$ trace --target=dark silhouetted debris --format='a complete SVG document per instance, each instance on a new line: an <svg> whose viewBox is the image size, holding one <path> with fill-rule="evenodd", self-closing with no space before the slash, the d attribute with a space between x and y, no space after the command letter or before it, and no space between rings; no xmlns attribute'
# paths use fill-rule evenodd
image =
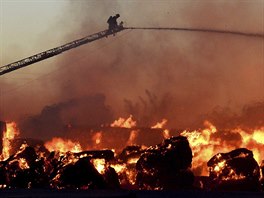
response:
<svg viewBox="0 0 264 198"><path fill-rule="evenodd" d="M59 188L80 189L101 189L106 188L106 184L102 176L98 172L90 161L89 157L85 157L79 159L75 162L70 163L61 168L58 172L58 173L53 180L52 185L55 188Z"/></svg>
<svg viewBox="0 0 264 198"><path fill-rule="evenodd" d="M264 190L264 159L261 164L261 173L262 177L260 181L261 183L261 187L263 192Z"/></svg>
<svg viewBox="0 0 264 198"><path fill-rule="evenodd" d="M44 164L45 164L44 158L42 158L35 152L34 148L26 145L23 145L19 151L14 155L13 155L5 161L1 162L0 168L1 176L1 183L3 182L6 186L16 188L33 188L48 187L49 183L48 177L45 172Z"/></svg>
<svg viewBox="0 0 264 198"><path fill-rule="evenodd" d="M0 185L10 188L51 188L62 189L66 188L73 189L114 189L119 188L119 182L117 174L114 169L106 165L104 173L100 174L94 166L90 159L104 159L108 161L114 158L114 154L111 150L93 151L86 151L79 153L70 153L72 152L63 153L57 152L45 153L35 150L34 148L24 144L17 152L4 161L0 161Z"/></svg>
<svg viewBox="0 0 264 198"><path fill-rule="evenodd" d="M14 154L20 149L21 145L26 144L29 146L34 148L36 152L42 152L44 154L48 154L49 152L44 145L44 141L36 139L30 138L16 138L11 141L11 147L9 151L10 155L12 155Z"/></svg>
<svg viewBox="0 0 264 198"><path fill-rule="evenodd" d="M103 175L104 181L105 179L107 189L119 189L120 187L120 185L118 175L115 170L115 169L109 166L107 166L105 170L105 173Z"/></svg>
<svg viewBox="0 0 264 198"><path fill-rule="evenodd" d="M53 176L55 171L57 173L52 180L51 185L53 188L66 189L115 189L119 188L119 182L117 174L114 169L106 165L104 171L101 175L94 166L91 161L91 157L86 157L76 158L76 154L68 153L58 160L54 160L54 158L50 158L50 162L53 162L57 168L53 171Z"/></svg>
<svg viewBox="0 0 264 198"><path fill-rule="evenodd" d="M121 172L120 170L118 176L122 188L127 189L137 189L137 186L135 185L136 175L137 175L136 164L141 155L145 150L142 146L134 145L130 146L128 146L124 148L120 154L118 155L117 156L115 160L111 162L113 166L118 166L118 165L124 168Z"/></svg>
<svg viewBox="0 0 264 198"><path fill-rule="evenodd" d="M101 150L85 151L77 153L69 152L63 153L56 151L50 152L41 146L41 142L33 141L35 147L24 144L13 154L7 159L0 162L0 188L25 188L34 189L38 188L53 189L121 189L165 190L192 189L235 191L255 191L264 190L264 178L260 179L260 169L263 176L264 170L264 163L259 167L253 156L252 151L244 148L237 149L227 153L220 153L212 157L207 164L209 168L210 177L195 177L191 170L192 156L192 151L186 137L179 136L166 139L160 144L146 148L146 147L134 145L125 147L119 155L115 156L113 150ZM18 146L22 139L16 142Z"/></svg>
<svg viewBox="0 0 264 198"><path fill-rule="evenodd" d="M90 157L91 159L95 158L104 159L108 161L113 160L114 158L114 152L111 150L93 150L89 151L85 151L77 153L74 153L74 155L78 157L83 156Z"/></svg>
<svg viewBox="0 0 264 198"><path fill-rule="evenodd" d="M132 146L128 146L124 148L122 152L117 156L119 157L117 157L120 162L125 163L129 161L131 159L135 159L135 158L139 159L140 155L146 150L142 148L143 147L138 145L134 145Z"/></svg>
<svg viewBox="0 0 264 198"><path fill-rule="evenodd" d="M194 174L188 169L191 167L192 157L192 152L188 142L187 138L182 136L174 137L164 140L161 144L154 147L147 149L145 153L143 153L137 163L136 168L138 172L136 182L140 189L146 189L150 190L157 189L187 189L191 188L194 180Z"/></svg>
<svg viewBox="0 0 264 198"><path fill-rule="evenodd" d="M228 153L221 153L217 154L210 159L207 164L209 168L210 175L209 176L211 188L216 190L241 191L256 191L260 190L260 185L259 181L260 177L260 170L257 162L253 157L253 152L245 148L240 148L232 151Z"/></svg>
<svg viewBox="0 0 264 198"><path fill-rule="evenodd" d="M57 152L52 152L47 159L48 165L50 167L52 178L51 184L52 188L66 189L114 189L119 188L119 183L117 174L114 169L106 165L103 175L99 173L91 161L93 159L104 159L107 161L113 159L114 155L111 150L104 150L102 151L86 151L78 153L74 153L68 152L61 156L56 153Z"/></svg>
<svg viewBox="0 0 264 198"><path fill-rule="evenodd" d="M195 189L203 190L208 191L212 190L210 188L209 177L207 176L195 176L193 185Z"/></svg>

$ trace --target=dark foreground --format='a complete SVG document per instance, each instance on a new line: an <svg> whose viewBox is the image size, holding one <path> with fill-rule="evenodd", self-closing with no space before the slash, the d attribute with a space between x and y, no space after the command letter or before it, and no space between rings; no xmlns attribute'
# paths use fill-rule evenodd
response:
<svg viewBox="0 0 264 198"><path fill-rule="evenodd" d="M212 192L204 191L153 191L119 190L114 191L104 190L58 190L36 189L32 190L22 189L4 189L0 191L0 198L31 198L39 197L37 198L48 197L54 197L58 198L63 197L70 197L77 198L81 197L98 198L117 198L121 197L128 198L167 198L174 197L195 198L203 197L208 198L233 198L237 197L242 198L264 198L264 192L216 192L210 191Z"/></svg>

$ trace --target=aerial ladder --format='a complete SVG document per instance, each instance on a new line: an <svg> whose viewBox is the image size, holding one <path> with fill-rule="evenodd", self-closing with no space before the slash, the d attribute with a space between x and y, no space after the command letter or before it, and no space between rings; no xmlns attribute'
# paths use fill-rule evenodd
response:
<svg viewBox="0 0 264 198"><path fill-rule="evenodd" d="M254 37L263 39L264 38L264 34L247 33L243 32L235 31L220 30L214 29L210 29L188 28L177 28L155 27L123 27L123 23L121 22L118 26L113 29L110 29L99 32L80 39L76 40L55 48L47 50L43 52L34 55L15 62L0 67L0 76L13 71L27 66L40 61L44 60L62 53L69 50L80 46L89 43L103 38L109 36L113 34L114 35L119 32L121 31L130 29L131 30L158 30L181 31L185 31L206 32L220 34L229 34L239 36Z"/></svg>
<svg viewBox="0 0 264 198"><path fill-rule="evenodd" d="M65 44L61 46L47 50L43 52L34 55L15 62L0 67L0 76L13 71L41 61L52 57L62 53L69 50L80 46L89 43L103 38L109 36L113 34L114 35L124 29L122 25L120 25L114 29L110 30L105 30L85 37Z"/></svg>

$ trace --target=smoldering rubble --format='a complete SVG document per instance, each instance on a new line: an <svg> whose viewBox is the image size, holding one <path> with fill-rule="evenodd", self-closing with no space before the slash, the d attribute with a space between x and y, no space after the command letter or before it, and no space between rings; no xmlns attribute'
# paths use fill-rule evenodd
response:
<svg viewBox="0 0 264 198"><path fill-rule="evenodd" d="M33 147L26 144L21 145L20 149L7 159L0 162L0 184L2 188L27 188L31 189L36 188L59 189L132 189L155 190L180 190L185 189L215 190L219 191L224 190L232 191L236 190L259 191L263 188L263 177L261 181L260 174L261 170L263 175L263 166L260 170L258 163L254 160L252 151L244 148L237 149L227 153L220 153L215 155L208 161L208 165L210 172L207 182L200 180L205 186L199 186L195 184L196 177L191 170L192 160L192 150L186 137L180 136L166 139L156 146L144 147L135 145L126 147L121 153L117 155L111 150L104 150L84 151L76 153L70 152L63 153L56 151L50 152L39 146Z"/></svg>

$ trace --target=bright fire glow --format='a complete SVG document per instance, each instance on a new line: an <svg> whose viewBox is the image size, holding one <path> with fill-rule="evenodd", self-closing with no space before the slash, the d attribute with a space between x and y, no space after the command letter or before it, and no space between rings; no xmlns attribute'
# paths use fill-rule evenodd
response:
<svg viewBox="0 0 264 198"><path fill-rule="evenodd" d="M128 128L132 128L136 126L136 121L133 120L132 115L130 115L127 119L123 118L120 117L119 119L114 121L110 126L113 127Z"/></svg>
<svg viewBox="0 0 264 198"><path fill-rule="evenodd" d="M94 166L100 174L101 174L105 173L105 169L106 165L105 159L93 159L92 162Z"/></svg>
<svg viewBox="0 0 264 198"><path fill-rule="evenodd" d="M65 140L61 138L56 137L52 139L52 140L45 143L45 147L51 152L52 151L59 151L63 153L68 151L76 153L82 151L82 149L80 145L80 143L71 141L72 140Z"/></svg>
<svg viewBox="0 0 264 198"><path fill-rule="evenodd" d="M19 167L22 169L29 169L30 168L27 162L24 158L19 158Z"/></svg>
<svg viewBox="0 0 264 198"><path fill-rule="evenodd" d="M254 139L257 143L262 144L264 145L264 127L258 130L254 130L253 133L252 139Z"/></svg>
<svg viewBox="0 0 264 198"><path fill-rule="evenodd" d="M162 121L161 122L157 122L154 126L150 127L153 129L160 129L164 128L164 127L167 123L168 120L166 119L162 119ZM171 137L170 132L168 129L164 129L162 133L165 140L166 139L167 139Z"/></svg>
<svg viewBox="0 0 264 198"><path fill-rule="evenodd" d="M264 149L263 151L264 145L264 127L261 127L261 128L253 130L249 130L245 131L241 129L236 129L237 132L241 134L243 142L242 140L241 148L242 147L244 147L252 151L254 155L254 157L259 164L261 164L261 160L263 160L264 158Z"/></svg>
<svg viewBox="0 0 264 198"><path fill-rule="evenodd" d="M6 123L6 131L3 132L3 136L2 143L3 141L2 157L0 157L4 160L8 158L9 158L11 149L12 149L11 147L11 143L14 138L19 135L19 130L18 130L15 122L10 122L12 123Z"/></svg>
<svg viewBox="0 0 264 198"><path fill-rule="evenodd" d="M264 159L264 153L263 149L264 143L264 129L263 127L259 129L245 131L241 129L229 129L227 132L223 131L218 131L215 126L208 121L205 121L204 126L205 124L205 129L192 131L184 131L180 134L183 136L186 136L188 139L193 152L193 158L192 167L195 171L195 169L199 169L199 175L208 175L208 172L206 164L213 155L220 153L228 152L237 148L246 148L252 151L256 160L260 165L262 159ZM229 140L228 135L234 135L241 136L241 141L237 140L233 141ZM215 167L216 171L222 167ZM232 173L229 174L232 175Z"/></svg>
<svg viewBox="0 0 264 198"><path fill-rule="evenodd" d="M114 168L117 173L120 174L125 171L126 167L126 164L111 164L111 167Z"/></svg>
<svg viewBox="0 0 264 198"><path fill-rule="evenodd" d="M140 157L135 157L137 158L131 158L126 162L129 164L136 164L139 158Z"/></svg>
<svg viewBox="0 0 264 198"><path fill-rule="evenodd" d="M157 122L154 126L150 127L154 129L156 128L158 128L162 129L166 124L168 120L166 119L162 119L162 121L161 122Z"/></svg>
<svg viewBox="0 0 264 198"><path fill-rule="evenodd" d="M216 175L216 177L220 177L222 181L223 180L238 180L245 179L246 177L246 176L241 174L237 174L231 167L227 165L225 160L221 160L223 161L218 162L216 166L214 167L213 171Z"/></svg>
<svg viewBox="0 0 264 198"><path fill-rule="evenodd" d="M136 175L137 175L135 170L133 169L127 169L125 172L130 184L134 185L136 181Z"/></svg>
<svg viewBox="0 0 264 198"><path fill-rule="evenodd" d="M115 169L115 170L119 176L121 175L125 176L130 184L134 185L136 181L136 176L137 174L135 168L129 168L129 165L134 164L135 166L135 160L136 162L137 158L133 158L127 161L129 162L126 165L125 163L121 164L111 164L111 167ZM122 181L121 182L122 184Z"/></svg>
<svg viewBox="0 0 264 198"><path fill-rule="evenodd" d="M95 145L97 146L101 144L102 142L102 136L103 132L102 131L98 131L100 132L96 132L93 136L92 139Z"/></svg>
<svg viewBox="0 0 264 198"><path fill-rule="evenodd" d="M225 167L226 163L226 161L224 160L220 162L214 167L214 172L215 170L218 174L219 172L219 171Z"/></svg>
<svg viewBox="0 0 264 198"><path fill-rule="evenodd" d="M168 129L166 129L163 131L163 135L164 139L167 139L171 137L170 132Z"/></svg>
<svg viewBox="0 0 264 198"><path fill-rule="evenodd" d="M220 130L216 128L213 124L205 120L203 129L191 131L183 131L180 135L187 137L191 146L193 154L192 169L196 175L208 175L208 171L206 163L211 159L211 157L218 153L228 152L237 148L246 148L252 151L257 162L260 164L264 157L264 127L261 127L253 129L243 129L239 128ZM45 143L45 147L50 151L58 151L64 153L69 151L74 153L83 151L80 144L81 143L56 137ZM136 125L136 121L133 120L132 115L127 118L120 118L112 123L111 127L131 128L130 135L125 145L134 145L140 131L139 129L135 129ZM10 156L11 146L12 140L19 134L16 125L13 121L12 123L7 123L7 129L3 134L3 149L1 159L4 160ZM138 158L130 158L126 164L111 164L118 174L125 174L131 183L134 183L136 172L129 167L136 164ZM94 148L98 149L104 146L104 141L102 141L103 131L97 131L92 137ZM104 173L106 169L106 163L104 159L96 159L92 161L99 173ZM151 128L159 129L164 128L168 120L164 119L162 121L155 124ZM223 161L214 166L214 172L220 172L226 165L225 161ZM235 174L230 168L229 178L238 179L244 178L246 176ZM28 165L22 157L19 162L19 166L24 169L28 168ZM167 129L162 129L163 133L162 134L164 138L170 138L170 131Z"/></svg>
<svg viewBox="0 0 264 198"><path fill-rule="evenodd" d="M129 139L128 140L126 144L127 145L131 145L135 144L136 139L138 135L138 130L132 130L130 133Z"/></svg>

